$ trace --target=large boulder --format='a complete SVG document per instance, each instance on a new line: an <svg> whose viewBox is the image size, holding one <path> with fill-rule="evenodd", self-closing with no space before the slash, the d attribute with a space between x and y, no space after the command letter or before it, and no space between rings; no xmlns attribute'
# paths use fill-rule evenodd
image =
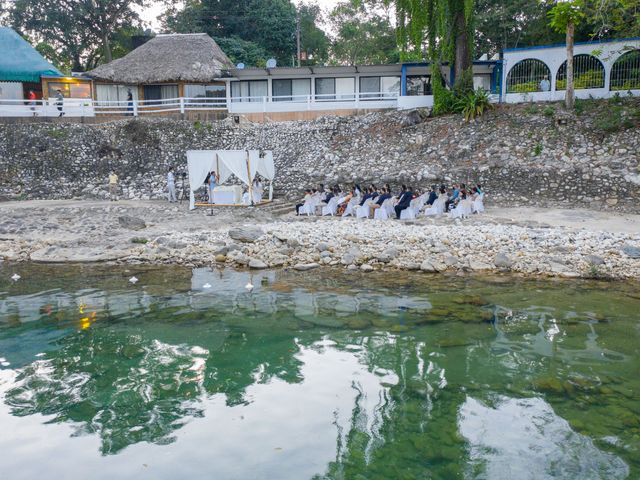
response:
<svg viewBox="0 0 640 480"><path fill-rule="evenodd" d="M234 240L239 241L245 243L253 243L264 235L264 231L257 227L244 226L235 228L229 230L228 235Z"/></svg>
<svg viewBox="0 0 640 480"><path fill-rule="evenodd" d="M140 218L129 216L118 216L118 222L121 227L132 230L141 230L147 227L145 221Z"/></svg>

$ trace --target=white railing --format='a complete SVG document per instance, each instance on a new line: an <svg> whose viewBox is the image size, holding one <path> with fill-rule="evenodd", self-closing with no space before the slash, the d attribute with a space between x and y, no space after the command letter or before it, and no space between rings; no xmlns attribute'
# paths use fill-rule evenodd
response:
<svg viewBox="0 0 640 480"><path fill-rule="evenodd" d="M25 100L8 100L0 99L0 116L11 117L57 117L62 113L67 117L120 116L139 116L172 113L185 113L195 111L228 111L232 113L285 112L309 110L326 110L364 108L396 108L398 103L398 94L385 92L345 94L290 95L269 97L265 96L231 97L228 104L226 98L178 98L155 100L111 101L100 100L66 99L60 105L56 99L31 101Z"/></svg>

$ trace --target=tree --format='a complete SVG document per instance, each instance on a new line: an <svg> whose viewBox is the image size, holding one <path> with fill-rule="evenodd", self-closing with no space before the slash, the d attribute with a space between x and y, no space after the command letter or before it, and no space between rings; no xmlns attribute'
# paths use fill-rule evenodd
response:
<svg viewBox="0 0 640 480"><path fill-rule="evenodd" d="M296 10L290 0L187 0L183 8L169 6L162 19L163 26L170 31L180 33L197 33L204 32L217 39L228 38L255 43L249 50L262 49L282 63L289 63L295 51Z"/></svg>
<svg viewBox="0 0 640 480"><path fill-rule="evenodd" d="M302 60L302 65L312 65L325 63L328 59L329 55L330 41L326 33L318 27L322 20L321 9L316 2L311 4L301 4L298 8L298 15L300 20L301 40L301 51L306 54L306 60Z"/></svg>
<svg viewBox="0 0 640 480"><path fill-rule="evenodd" d="M566 34L567 64L567 80L565 102L567 110L572 110L574 106L573 60L573 55L575 27L584 17L584 13L582 10L583 5L582 0L572 0L558 3L548 12L549 24L555 31L561 32L565 30Z"/></svg>
<svg viewBox="0 0 640 480"><path fill-rule="evenodd" d="M267 59L271 56L261 46L254 42L246 41L234 36L235 37L220 37L214 38L220 47L226 54L234 64L243 63L247 65L262 67L266 65Z"/></svg>
<svg viewBox="0 0 640 480"><path fill-rule="evenodd" d="M476 27L475 38L475 49L477 55L487 53L490 57L508 48L556 43L562 40L562 36L548 28L547 12L550 6L529 0L511 0L507 2L503 0L476 0L476 6L475 23Z"/></svg>
<svg viewBox="0 0 640 480"><path fill-rule="evenodd" d="M16 0L10 10L10 22L16 30L39 43L43 43L52 47L60 57L66 58L74 70L81 70L94 67L101 60L108 62L112 60L112 41L116 33L122 29L139 25L140 21L138 14L133 9L133 5L144 6L147 0Z"/></svg>
<svg viewBox="0 0 640 480"><path fill-rule="evenodd" d="M400 56L397 46L395 33L393 27L387 19L371 11L367 11L362 6L358 7L348 2L344 2L337 5L330 13L329 20L335 35L331 48L333 63L353 65L358 64L393 63L399 62Z"/></svg>

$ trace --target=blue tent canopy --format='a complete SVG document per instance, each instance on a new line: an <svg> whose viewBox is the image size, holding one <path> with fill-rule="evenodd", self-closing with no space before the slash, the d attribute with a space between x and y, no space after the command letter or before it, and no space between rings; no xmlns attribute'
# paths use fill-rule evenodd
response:
<svg viewBox="0 0 640 480"><path fill-rule="evenodd" d="M27 82L40 83L42 75L53 76L62 76L61 72L48 62L25 40L13 30L7 27L0 27L0 81Z"/></svg>

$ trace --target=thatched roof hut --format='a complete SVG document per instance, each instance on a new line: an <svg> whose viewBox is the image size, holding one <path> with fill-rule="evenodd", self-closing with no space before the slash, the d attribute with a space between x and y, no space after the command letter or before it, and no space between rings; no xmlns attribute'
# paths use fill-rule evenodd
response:
<svg viewBox="0 0 640 480"><path fill-rule="evenodd" d="M121 58L100 66L86 74L96 80L101 81L126 84L150 84L180 82L206 83L223 76L225 71L233 67L232 63L215 41L205 33L197 34L180 34L158 35L133 51Z"/></svg>

